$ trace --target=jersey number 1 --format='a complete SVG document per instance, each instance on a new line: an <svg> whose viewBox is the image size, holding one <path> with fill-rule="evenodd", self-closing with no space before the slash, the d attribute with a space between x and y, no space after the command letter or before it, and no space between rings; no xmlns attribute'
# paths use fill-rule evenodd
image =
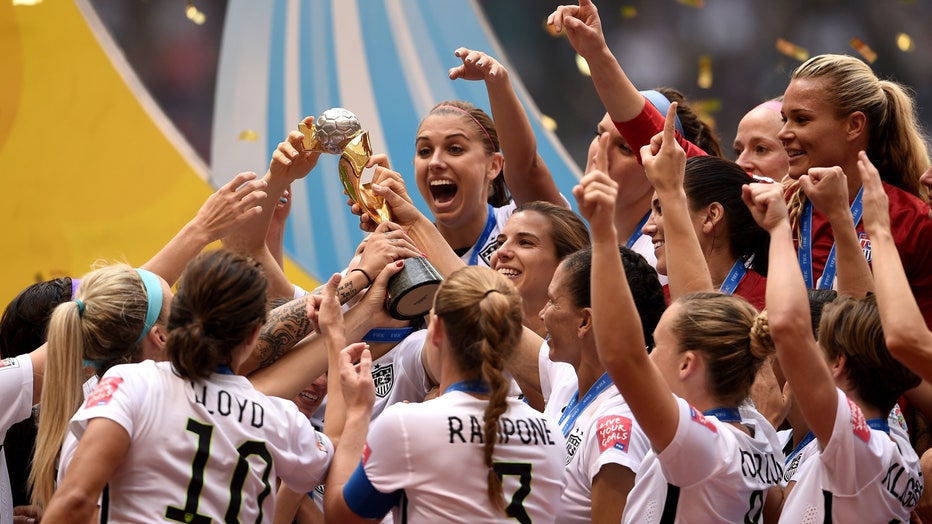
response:
<svg viewBox="0 0 932 524"><path fill-rule="evenodd" d="M186 500L183 508L168 506L165 513L165 518L174 521L194 524L211 523L211 517L197 513L200 496L204 481L204 473L210 454L210 449L213 426L199 422L189 418L186 429L196 435L198 440L196 453L192 465L192 474L187 490ZM262 503L271 492L270 478L272 458L263 442L253 441L246 441L237 448L239 458L230 483L230 501L224 517L226 523L239 522L238 516L242 502L242 493L249 467L246 459L251 456L256 456L266 462L262 477L264 488L255 502L259 510L257 522L262 522Z"/></svg>

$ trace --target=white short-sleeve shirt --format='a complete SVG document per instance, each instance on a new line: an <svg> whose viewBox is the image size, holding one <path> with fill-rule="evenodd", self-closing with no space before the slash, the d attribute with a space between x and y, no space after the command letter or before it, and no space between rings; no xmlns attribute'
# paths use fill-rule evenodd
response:
<svg viewBox="0 0 932 524"><path fill-rule="evenodd" d="M725 522L760 522L767 489L779 483L783 473L783 454L776 444L776 433L756 416L749 419L749 410L742 410L742 423L754 430L752 437L730 424L724 423L712 416L705 416L681 398L677 398L679 409L678 425L673 441L659 454L652 450L645 458L628 499L622 521L626 523L649 524L665 522L692 523Z"/></svg>
<svg viewBox="0 0 932 524"><path fill-rule="evenodd" d="M100 511L111 520L150 522L176 518L184 520L186 514L203 515L222 522L228 514L234 520L250 522L272 517L276 489L275 478L281 478L298 490L309 491L323 481L332 457L332 445L327 437L316 432L292 401L267 396L255 390L245 377L215 373L203 381L193 382L175 375L169 363L146 362L115 366L107 372L73 418L68 429L80 439L90 420L100 417L114 421L126 430L132 440L127 455L111 477ZM193 476L202 480L199 490Z"/></svg>
<svg viewBox="0 0 932 524"><path fill-rule="evenodd" d="M33 403L33 369L31 357L27 354L0 360L0 444L5 440L6 433L14 424L27 418L31 415ZM0 522L13 522L13 503L8 468L2 447L0 447Z"/></svg>
<svg viewBox="0 0 932 524"><path fill-rule="evenodd" d="M435 399L419 404L396 404L389 407L373 422L360 466L351 481L361 479L363 485L380 494L390 494L403 489L403 501L396 508L395 522L504 522L507 518L493 510L487 496L487 468L484 463L482 420L487 402L460 391L450 391ZM499 420L499 439L494 450L494 464L502 479L506 504L535 522L554 522L564 484L563 478L565 442L555 421L515 399L508 397L506 410ZM349 483L343 494L351 508L365 506L367 502L354 499Z"/></svg>
<svg viewBox="0 0 932 524"><path fill-rule="evenodd" d="M837 389L838 399L834 426L830 440L818 456L818 460L811 458L803 463L797 475L798 481L784 504L780 522L802 522L810 518L814 522L823 522L829 507L831 522L909 522L911 511L917 504L923 488L923 482L919 458L902 431L893 430L888 433L870 427L858 406L841 391Z"/></svg>

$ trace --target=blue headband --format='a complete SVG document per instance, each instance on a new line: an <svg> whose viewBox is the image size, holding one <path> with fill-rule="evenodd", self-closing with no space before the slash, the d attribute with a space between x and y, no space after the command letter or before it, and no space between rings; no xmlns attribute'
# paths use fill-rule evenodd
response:
<svg viewBox="0 0 932 524"><path fill-rule="evenodd" d="M659 112L665 116L671 104L670 100L664 95L658 91L654 90L645 90L640 92ZM684 129L678 115L675 115L675 126L677 131L685 138L686 136Z"/></svg>
<svg viewBox="0 0 932 524"><path fill-rule="evenodd" d="M134 345L142 341L146 335L151 329L157 320L161 310L163 298L162 286L160 278L153 273L145 269L137 268L136 271L139 275L144 285L147 296L147 309L145 321L142 331Z"/></svg>

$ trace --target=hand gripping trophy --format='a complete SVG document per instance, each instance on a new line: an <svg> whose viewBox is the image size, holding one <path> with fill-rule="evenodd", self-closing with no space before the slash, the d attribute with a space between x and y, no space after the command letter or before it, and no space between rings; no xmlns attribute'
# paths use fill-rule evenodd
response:
<svg viewBox="0 0 932 524"><path fill-rule="evenodd" d="M367 130L363 130L355 114L344 108L332 108L323 112L310 127L300 123L298 127L304 136L304 150L340 155L339 173L342 184L348 196L377 223L391 219L390 211L383 198L373 193L370 186L371 181L362 182L362 174L368 160L372 153ZM434 296L443 278L423 256L405 259L404 268L389 281L387 303L389 311L393 318L404 320L414 319L427 313L432 306Z"/></svg>

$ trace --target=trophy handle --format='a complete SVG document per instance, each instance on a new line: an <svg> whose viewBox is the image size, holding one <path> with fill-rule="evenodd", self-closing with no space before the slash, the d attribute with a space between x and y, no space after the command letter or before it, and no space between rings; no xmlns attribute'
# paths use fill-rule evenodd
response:
<svg viewBox="0 0 932 524"><path fill-rule="evenodd" d="M391 220L390 212L383 198L373 194L368 184L362 184L361 175L371 154L371 148L367 131L362 131L345 146L339 162L339 170L341 181L347 193L353 201L357 203L376 223L380 223L384 220Z"/></svg>

